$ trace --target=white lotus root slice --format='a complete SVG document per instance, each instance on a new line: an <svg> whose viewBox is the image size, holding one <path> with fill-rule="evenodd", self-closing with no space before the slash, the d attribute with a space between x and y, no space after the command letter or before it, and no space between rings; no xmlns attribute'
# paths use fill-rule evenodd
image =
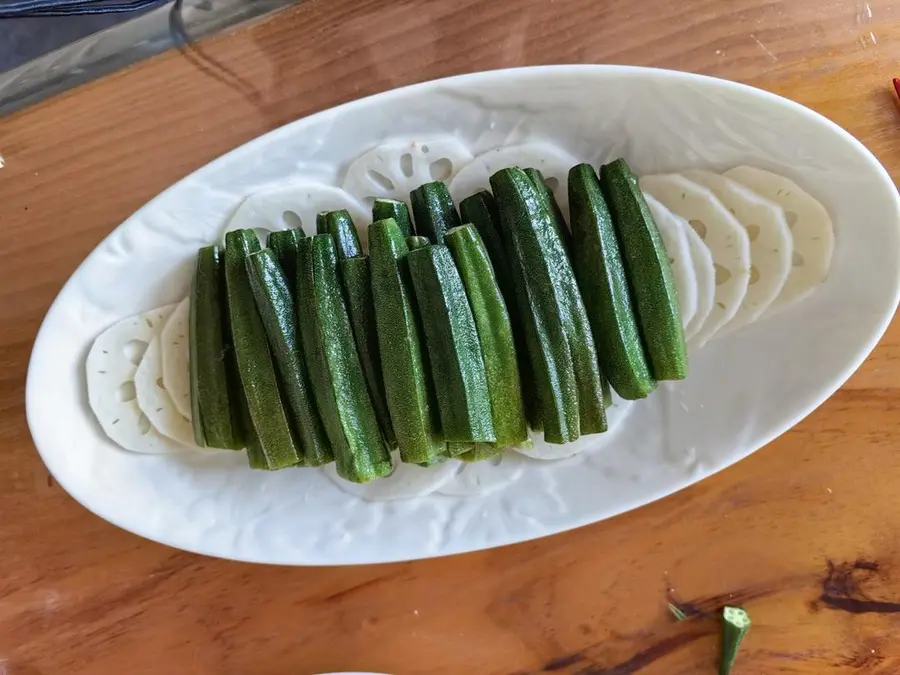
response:
<svg viewBox="0 0 900 675"><path fill-rule="evenodd" d="M160 335L156 335L149 344L135 375L134 383L138 405L155 429L164 435L187 446L195 446L191 421L179 411L165 386L163 376L163 360Z"/></svg>
<svg viewBox="0 0 900 675"><path fill-rule="evenodd" d="M715 294L716 290L714 261L709 249L696 231L681 217L673 214L679 221L686 234L692 260L697 289L697 308L694 316L685 328L685 338L693 345L692 339L704 325L715 303Z"/></svg>
<svg viewBox="0 0 900 675"><path fill-rule="evenodd" d="M169 305L119 321L97 337L86 359L86 376L89 404L104 431L110 439L126 450L147 454L164 454L180 451L181 446L157 431L140 408L136 396L135 376L144 353L176 306Z"/></svg>
<svg viewBox="0 0 900 675"><path fill-rule="evenodd" d="M372 502L388 501L424 497L434 492L453 479L459 468L459 461L449 460L437 465L426 467L401 462L399 454L395 451L392 455L394 469L390 476L373 480L366 483L355 483L342 478L337 473L336 464L332 463L322 468L323 473L342 491Z"/></svg>
<svg viewBox="0 0 900 675"><path fill-rule="evenodd" d="M316 215L321 212L345 209L350 213L364 242L369 215L361 203L342 189L314 181L299 180L263 189L248 196L240 204L223 230L222 241L227 233L239 229L251 229L256 231L263 245L269 232L302 227L306 235L314 235L316 231Z"/></svg>
<svg viewBox="0 0 900 675"><path fill-rule="evenodd" d="M585 435L573 442L562 444L550 444L545 442L541 433L529 432L534 447L516 447L515 451L530 458L540 460L560 460L574 456L586 451L593 451L602 449L616 438L616 430L620 428L636 404L632 401L624 400L613 394L613 405L606 407L608 429L605 433Z"/></svg>
<svg viewBox="0 0 900 675"><path fill-rule="evenodd" d="M764 198L776 203L784 210L786 220L793 238L792 269L780 294L769 307L768 313L777 312L809 295L827 276L830 267L835 245L833 223L825 207L790 179L762 170L747 166L741 166L728 171L724 175L744 185Z"/></svg>
<svg viewBox="0 0 900 675"><path fill-rule="evenodd" d="M694 335L691 347L700 348L736 315L747 292L750 275L750 257L749 238L743 227L710 190L680 175L668 174L642 177L640 181L641 188L662 203L671 211L685 219L701 237L712 255L714 264L716 288L713 308L700 330Z"/></svg>
<svg viewBox="0 0 900 675"><path fill-rule="evenodd" d="M683 173L686 177L710 189L743 226L747 232L750 245L751 268L747 293L738 312L722 331L727 332L757 320L772 304L782 291L792 270L793 239L782 208L776 204L730 178L706 171L691 171Z"/></svg>
<svg viewBox="0 0 900 675"><path fill-rule="evenodd" d="M410 192L423 184L439 180L449 182L461 168L472 160L472 154L458 139L449 136L418 141L401 140L384 143L368 151L353 161L348 168L343 183L344 190L369 206L375 198L388 198L408 202Z"/></svg>
<svg viewBox="0 0 900 675"><path fill-rule="evenodd" d="M539 169L553 193L564 215L568 218L569 212L567 186L568 171L579 161L554 145L538 142L492 149L478 156L470 163L461 169L449 185L450 192L457 204L464 199L482 190L490 190L490 176L501 169L512 167Z"/></svg>
<svg viewBox="0 0 900 675"><path fill-rule="evenodd" d="M526 463L521 456L514 452L508 451L494 457L478 462L460 462L459 472L452 479L437 491L441 494L452 496L474 496L485 495L505 488L520 478L524 470Z"/></svg>
<svg viewBox="0 0 900 675"><path fill-rule="evenodd" d="M192 417L190 383L189 339L190 323L190 298L185 298L175 309L163 328L160 335L161 346L162 376L165 389L168 393L177 411L190 422Z"/></svg>
<svg viewBox="0 0 900 675"><path fill-rule="evenodd" d="M648 193L644 195L665 247L677 289L682 324L685 328L697 312L697 281L686 231L681 224L681 220Z"/></svg>

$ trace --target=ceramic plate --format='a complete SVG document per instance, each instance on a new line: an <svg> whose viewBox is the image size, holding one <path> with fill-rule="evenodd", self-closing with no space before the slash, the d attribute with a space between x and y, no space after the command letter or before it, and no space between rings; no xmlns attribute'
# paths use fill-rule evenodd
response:
<svg viewBox="0 0 900 675"><path fill-rule="evenodd" d="M739 84L683 73L614 66L559 66L485 72L415 85L344 105L289 124L236 149L170 188L123 223L82 264L53 303L36 340L27 381L27 416L36 445L56 480L88 509L122 528L174 547L227 558L269 563L318 565L394 561L463 552L527 540L595 522L654 501L733 464L790 428L833 393L863 361L887 326L898 302L898 197L889 175L860 143L832 123L798 104ZM598 163L622 155L640 175L696 168L722 171L744 163L788 176L823 203L833 218L837 243L829 277L810 297L793 307L712 342L692 355L690 378L638 403L611 443L598 451L555 462L529 462L516 484L480 497L431 496L416 500L369 504L339 490L319 471L289 470L271 473L249 471L243 453L144 456L124 452L107 439L87 406L83 361L94 337L118 319L183 299L187 295L196 248L218 240L229 216L248 193L314 181L340 187L351 161L379 144L399 139L437 148L428 160L437 172L453 172L452 162L526 142L540 142L556 148L559 157Z"/></svg>

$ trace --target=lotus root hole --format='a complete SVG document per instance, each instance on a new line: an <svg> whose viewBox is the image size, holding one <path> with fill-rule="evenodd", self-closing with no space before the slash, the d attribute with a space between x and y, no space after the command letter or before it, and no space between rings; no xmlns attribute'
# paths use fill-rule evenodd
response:
<svg viewBox="0 0 900 675"><path fill-rule="evenodd" d="M429 153L429 149L430 150L428 145L422 145L421 149L424 154L425 154Z"/></svg>
<svg viewBox="0 0 900 675"><path fill-rule="evenodd" d="M390 191L394 190L395 186L392 180L379 171L373 169L369 169L367 174L371 181L382 190L386 191Z"/></svg>
<svg viewBox="0 0 900 675"><path fill-rule="evenodd" d="M716 285L722 285L728 282L732 275L732 273L726 268L722 266L717 263L714 263L715 273L715 281Z"/></svg>
<svg viewBox="0 0 900 675"><path fill-rule="evenodd" d="M303 227L303 222L301 217L295 212L287 209L282 215L282 220L287 227L291 229Z"/></svg>
<svg viewBox="0 0 900 675"><path fill-rule="evenodd" d="M148 418L142 413L138 420L138 427L141 434L144 435L148 434L151 428L151 424Z"/></svg>
<svg viewBox="0 0 900 675"><path fill-rule="evenodd" d="M746 226L748 237L751 242L755 241L758 237L760 233L760 227L755 224L751 224Z"/></svg>
<svg viewBox="0 0 900 675"><path fill-rule="evenodd" d="M116 393L118 401L125 402L135 400L136 396L136 389L134 381L128 381L121 384L117 389Z"/></svg>
<svg viewBox="0 0 900 675"><path fill-rule="evenodd" d="M545 180L545 182L549 190L556 192L560 185L560 181L555 177L550 177Z"/></svg>
<svg viewBox="0 0 900 675"><path fill-rule="evenodd" d="M691 226L700 237L701 239L705 239L707 232L707 227L703 221L698 219L693 219L688 222Z"/></svg>
<svg viewBox="0 0 900 675"><path fill-rule="evenodd" d="M793 267L801 267L805 265L805 261L803 257L800 253L795 251L793 254L792 263Z"/></svg>
<svg viewBox="0 0 900 675"><path fill-rule="evenodd" d="M140 340L131 340L124 345L123 350L124 355L133 365L139 365L145 353L148 346L147 342Z"/></svg>
<svg viewBox="0 0 900 675"><path fill-rule="evenodd" d="M787 211L785 214L786 220L789 227L792 228L794 227L798 219L798 214L793 211Z"/></svg>
<svg viewBox="0 0 900 675"><path fill-rule="evenodd" d="M260 245L264 247L270 234L270 230L263 228L254 228L253 231L259 241Z"/></svg>
<svg viewBox="0 0 900 675"><path fill-rule="evenodd" d="M441 158L431 163L429 168L432 179L436 181L442 181L447 179L451 176L452 170L452 162L446 158Z"/></svg>
<svg viewBox="0 0 900 675"><path fill-rule="evenodd" d="M502 453L489 458L486 461L489 465L494 466L498 466L501 464L504 455Z"/></svg>
<svg viewBox="0 0 900 675"><path fill-rule="evenodd" d="M760 277L759 269L755 266L751 266L750 269L749 284L753 285L757 283Z"/></svg>
<svg viewBox="0 0 900 675"><path fill-rule="evenodd" d="M409 178L413 176L413 166L412 155L409 153L404 153L400 158L400 167L403 175Z"/></svg>

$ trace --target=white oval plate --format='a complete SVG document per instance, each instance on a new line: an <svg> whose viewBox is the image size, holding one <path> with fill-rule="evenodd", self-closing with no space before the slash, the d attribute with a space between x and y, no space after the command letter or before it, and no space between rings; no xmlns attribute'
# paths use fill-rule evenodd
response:
<svg viewBox="0 0 900 675"><path fill-rule="evenodd" d="M269 563L318 565L385 562L463 552L522 541L595 522L659 499L738 461L794 425L832 394L864 360L888 325L898 303L898 194L888 174L859 142L825 118L791 101L738 84L684 73L616 66L559 66L485 72L420 84L356 101L289 124L236 149L168 189L117 228L82 264L53 303L36 340L27 381L27 417L37 448L58 482L88 509L122 528L174 547L227 558ZM338 185L349 162L376 144L400 136L423 139L453 133L476 154L494 147L532 141L553 142L577 159L596 163L623 155L640 175L698 168L720 171L745 163L789 176L825 204L835 222L837 245L829 278L812 296L791 309L710 343L692 357L690 378L639 403L611 446L555 463L530 461L520 480L508 488L474 499L436 495L413 501L368 504L342 492L318 471L290 470L270 473L250 471L242 453L141 456L122 451L106 438L87 406L83 360L94 337L117 319L182 299L187 293L196 248L214 241L243 195L270 183L313 178Z"/></svg>

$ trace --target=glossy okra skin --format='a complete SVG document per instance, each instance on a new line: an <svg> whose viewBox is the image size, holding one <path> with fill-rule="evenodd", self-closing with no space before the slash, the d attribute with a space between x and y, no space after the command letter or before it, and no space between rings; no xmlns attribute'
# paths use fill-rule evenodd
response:
<svg viewBox="0 0 900 675"><path fill-rule="evenodd" d="M490 178L497 203L504 243L518 265L517 294L520 304L531 312L529 320L523 322L534 371L538 378L544 422L545 439L554 443L564 443L577 439L580 434L606 430L606 422L601 379L596 350L586 313L569 260L546 205L525 173L518 169L504 169Z"/></svg>
<svg viewBox="0 0 900 675"><path fill-rule="evenodd" d="M275 366L268 346L266 333L254 300L247 269L247 261L250 255L260 250L256 234L250 230L237 230L226 234L225 265L231 335L243 393L256 442L248 438L248 453L251 466L273 470L295 465L301 462L302 454L293 435L279 388Z"/></svg>
<svg viewBox="0 0 900 675"><path fill-rule="evenodd" d="M567 332L579 389L580 430L582 434L606 431L605 401L609 398L607 383L601 371L592 328L571 264L571 259L558 259L558 285L567 308L568 323ZM566 253L571 253L571 234L556 199L539 170L531 168L523 170L534 188ZM588 347L593 344L594 350Z"/></svg>
<svg viewBox="0 0 900 675"><path fill-rule="evenodd" d="M441 180L419 186L410 193L410 197L415 225L415 234L426 237L434 244L439 244L443 242L444 234L451 229L460 225L460 217L450 194L445 184Z"/></svg>
<svg viewBox="0 0 900 675"><path fill-rule="evenodd" d="M201 390L200 381L200 365L199 361L200 347L198 343L201 325L199 321L198 306L209 292L208 290L200 294L202 279L215 271L220 262L220 254L218 248L213 246L199 249L198 253L194 276L191 289L191 301L189 319L189 362L191 417L191 422L194 441L198 447L206 447L205 433L203 427L200 403ZM209 399L211 405L215 400L214 395L210 394ZM219 347L224 358L224 345L220 344ZM225 380L225 395L227 403L227 380ZM214 407L221 409L223 405L219 403Z"/></svg>
<svg viewBox="0 0 900 675"><path fill-rule="evenodd" d="M391 421L384 384L371 281L371 270L368 256L343 259L340 264L342 282L346 298L348 311L360 360L365 376L370 396L386 441L390 447L396 447L396 439Z"/></svg>
<svg viewBox="0 0 900 675"><path fill-rule="evenodd" d="M303 356L294 299L288 287L286 275L278 264L275 252L271 248L250 254L248 261L248 272L255 301L267 335L269 345L279 376L278 380L283 400L287 402L288 414L295 436L300 441L305 466L318 466L330 463L334 459L331 447L316 407L308 371Z"/></svg>
<svg viewBox="0 0 900 675"><path fill-rule="evenodd" d="M665 247L636 179L623 158L601 167L600 182L611 212L623 258L645 349L649 360L651 373L657 380L677 380L687 377L688 363L683 329L675 284Z"/></svg>
<svg viewBox="0 0 900 675"><path fill-rule="evenodd" d="M373 222L381 220L392 219L394 220L405 237L411 237L414 233L409 209L406 203L398 200L388 199L375 199L373 206Z"/></svg>
<svg viewBox="0 0 900 675"><path fill-rule="evenodd" d="M362 250L357 229L348 211L344 210L338 210L321 213L317 217L317 227L320 220L323 231L319 234L329 234L333 237L336 248L336 253L339 260L362 255Z"/></svg>
<svg viewBox="0 0 900 675"><path fill-rule="evenodd" d="M530 316L530 312L517 296L515 279L518 275L518 266L512 261L503 241L499 228L499 216L493 195L487 191L481 191L463 200L460 204L461 219L465 223L474 225L481 238L491 262L502 295L506 303L512 327L527 421L529 426L536 431L543 430L543 421L539 394L526 342L526 330L523 323L523 317Z"/></svg>
<svg viewBox="0 0 900 675"><path fill-rule="evenodd" d="M200 446L238 450L244 447L244 436L239 417L239 402L234 391L233 355L228 325L226 287L223 253L219 246L210 246L199 249L192 289L190 316L190 360L192 423L196 443Z"/></svg>
<svg viewBox="0 0 900 675"><path fill-rule="evenodd" d="M474 319L461 278L448 248L442 244L414 250L407 255L418 308L423 324L432 376L438 402L443 436L447 442L494 442L496 438L493 426L490 397L484 363Z"/></svg>
<svg viewBox="0 0 900 675"><path fill-rule="evenodd" d="M474 319L485 369L491 403L492 417L496 438L495 442L500 448L526 442L527 432L515 344L509 315L485 247L474 226L466 225L449 231L444 237L461 277Z"/></svg>
<svg viewBox="0 0 900 675"><path fill-rule="evenodd" d="M536 189L540 197L545 201L546 205L550 212L552 222L567 252L571 252L571 235L561 209L553 193L550 189L541 171L534 168L525 168L525 173L529 178Z"/></svg>
<svg viewBox="0 0 900 675"><path fill-rule="evenodd" d="M638 327L615 229L595 171L589 164L581 164L570 169L568 184L571 226L573 239L572 261L593 329L604 373L616 392L625 399L644 398L657 387L650 373Z"/></svg>
<svg viewBox="0 0 900 675"><path fill-rule="evenodd" d="M385 443L368 391L339 280L337 250L331 234L322 234L301 242L297 262L297 313L300 320L302 341L317 406L334 454L338 473L341 477L354 482L364 482L390 474L392 467L389 449Z"/></svg>
<svg viewBox="0 0 900 675"><path fill-rule="evenodd" d="M296 276L296 259L299 240L306 238L300 227L288 230L277 231L269 234L267 240L267 247L273 250L279 265L283 271L292 298L295 292Z"/></svg>
<svg viewBox="0 0 900 675"><path fill-rule="evenodd" d="M440 429L440 421L428 363L421 323L418 314L407 262L409 251L403 234L392 218L370 224L368 235L373 294L380 356L388 405L401 456L403 461L420 464L433 462L444 454L444 444Z"/></svg>
<svg viewBox="0 0 900 675"><path fill-rule="evenodd" d="M410 251L432 245L432 242L426 237L414 235L415 236L406 236L406 242L408 247Z"/></svg>

